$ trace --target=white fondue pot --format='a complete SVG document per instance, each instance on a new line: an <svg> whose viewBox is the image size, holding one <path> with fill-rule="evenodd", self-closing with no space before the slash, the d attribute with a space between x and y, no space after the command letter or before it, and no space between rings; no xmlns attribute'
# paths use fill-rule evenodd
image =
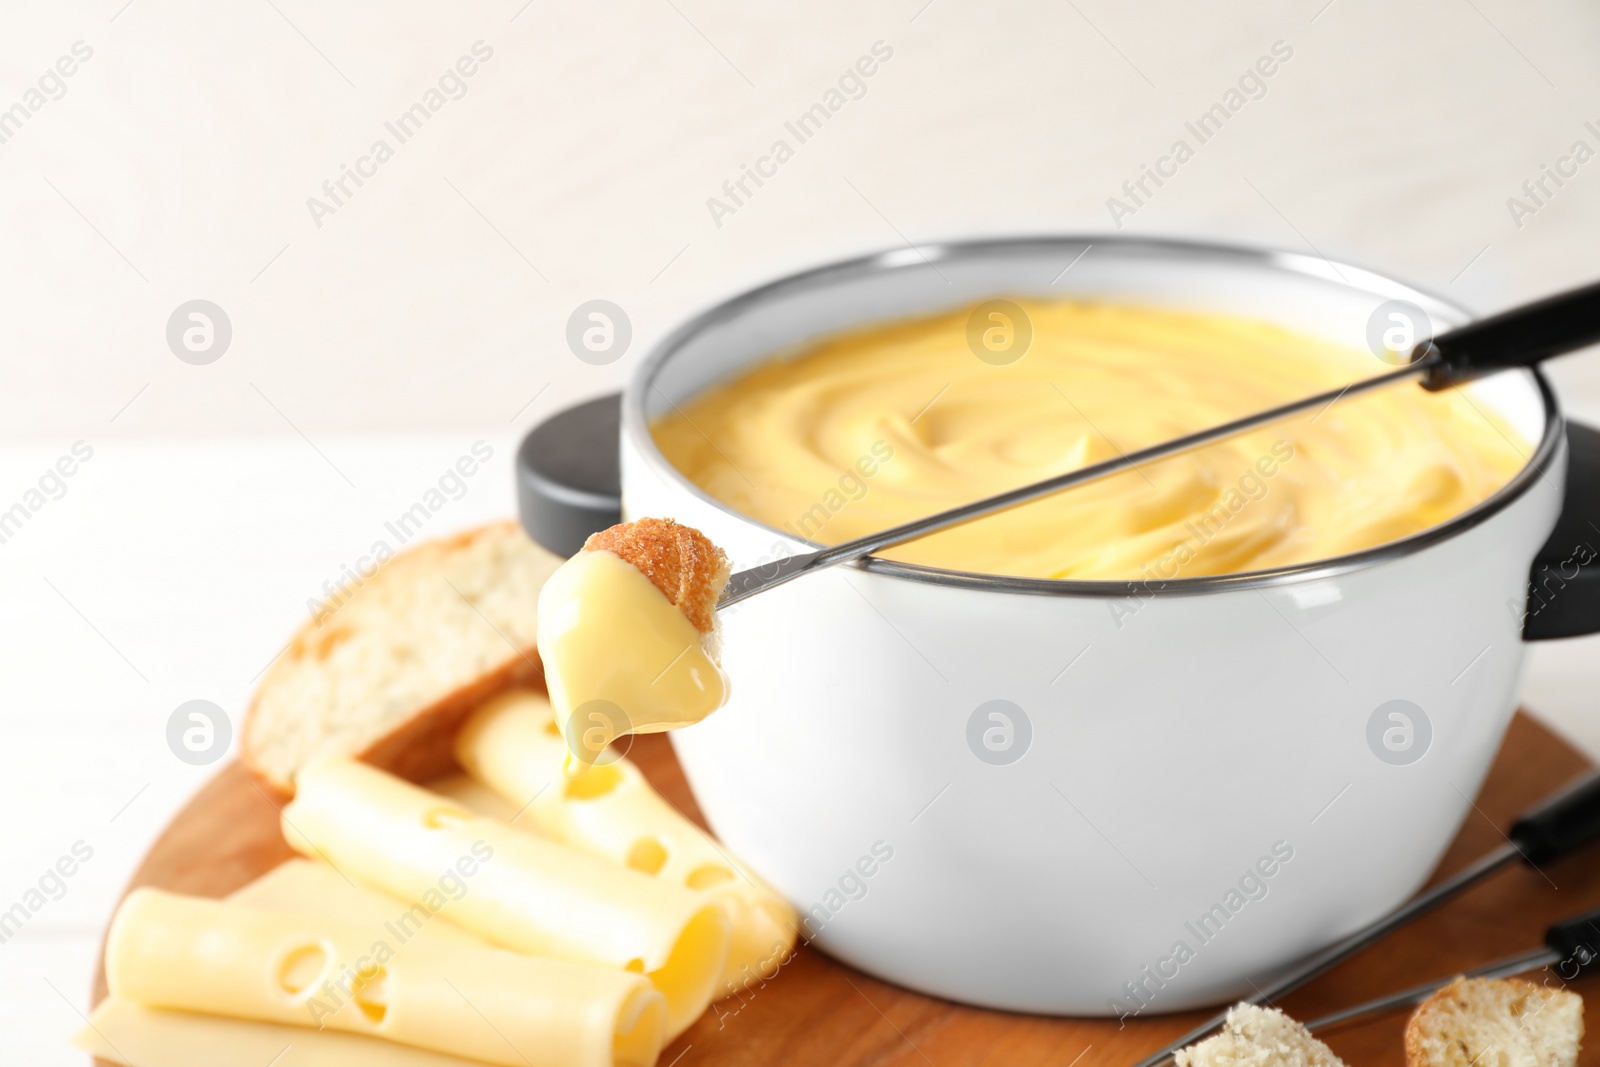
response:
<svg viewBox="0 0 1600 1067"><path fill-rule="evenodd" d="M1537 371L1512 371L1465 387L1534 444L1525 469L1490 499L1438 527L1368 551L1273 571L1153 582L1042 580L985 575L881 561L811 575L725 610L723 660L734 694L725 709L671 738L701 808L718 836L801 909L807 939L861 970L934 995L1014 1011L1100 1015L1172 1011L1223 1000L1390 909L1422 885L1464 819L1512 715L1522 661L1530 569L1561 513L1568 447L1551 389ZM817 546L731 510L691 485L653 445L648 422L770 355L848 327L968 305L988 297L1083 297L1240 314L1361 347L1375 308L1398 299L1423 308L1439 331L1470 318L1458 306L1366 270L1305 255L1203 244L1094 236L1004 239L922 246L825 266L757 288L700 314L659 344L632 376L623 399L621 461L624 515L670 517L699 528L727 550L737 570Z"/></svg>

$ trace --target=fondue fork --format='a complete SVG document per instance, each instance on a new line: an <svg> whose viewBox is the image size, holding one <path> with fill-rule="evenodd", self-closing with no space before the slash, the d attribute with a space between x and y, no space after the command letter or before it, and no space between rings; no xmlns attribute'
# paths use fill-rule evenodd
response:
<svg viewBox="0 0 1600 1067"><path fill-rule="evenodd" d="M1600 958L1600 911L1592 911L1557 923L1548 928L1541 948L1505 958L1459 975L1468 978L1505 978L1555 964L1558 977L1568 982L1592 969ZM1321 1033L1400 1008L1420 1003L1435 992L1454 981L1457 976L1452 975L1330 1014L1305 1024L1310 1033Z"/></svg>
<svg viewBox="0 0 1600 1067"><path fill-rule="evenodd" d="M1432 392L1499 370L1531 367L1549 357L1570 352L1600 340L1600 283L1594 283L1457 328L1416 346L1409 363L1397 369L1094 464L848 541L733 573L717 607L725 607L816 570L863 559L880 550L1003 511L1049 495L1236 436L1305 411L1331 406L1334 402L1414 378Z"/></svg>
<svg viewBox="0 0 1600 1067"><path fill-rule="evenodd" d="M1600 769L1585 775L1518 817L1507 836L1507 843L1495 849L1457 873L1373 923L1326 948L1243 1002L1257 1005L1281 997L1322 974L1392 932L1428 912L1519 859L1535 868L1566 856L1600 835ZM1135 1067L1157 1067L1172 1062L1176 1051L1210 1035L1226 1022L1226 1010L1140 1062ZM1600 936L1589 943L1600 945Z"/></svg>

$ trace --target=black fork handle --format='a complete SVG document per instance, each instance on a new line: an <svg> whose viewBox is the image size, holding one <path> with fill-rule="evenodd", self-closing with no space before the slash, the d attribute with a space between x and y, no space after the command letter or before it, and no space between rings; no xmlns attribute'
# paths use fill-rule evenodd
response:
<svg viewBox="0 0 1600 1067"><path fill-rule="evenodd" d="M1600 341L1600 281L1527 304L1450 331L1419 345L1414 360L1434 352L1440 360L1422 382L1430 390L1442 389L1496 370L1533 366L1550 357L1568 353Z"/></svg>

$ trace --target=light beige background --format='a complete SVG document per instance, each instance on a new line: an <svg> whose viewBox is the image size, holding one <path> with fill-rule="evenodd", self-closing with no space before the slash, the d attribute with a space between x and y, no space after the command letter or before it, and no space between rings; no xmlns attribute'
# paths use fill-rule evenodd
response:
<svg viewBox="0 0 1600 1067"><path fill-rule="evenodd" d="M256 678L306 612L306 603L477 439L492 444L497 462L433 519L430 535L511 511L510 454L522 429L571 401L616 388L655 338L692 310L763 277L844 253L971 231L1113 228L1105 203L1281 40L1294 56L1125 226L1125 232L1210 234L1351 258L1434 288L1485 311L1600 275L1600 160L1590 162L1519 228L1506 201L1600 125L1600 11L1585 0L1309 0L1291 3L925 2L765 5L704 1L316 4L305 0L13 2L0 10L0 113L81 39L94 56L0 147L0 509L11 505L75 439L91 443L95 458L0 551L0 800L11 815L0 841L0 910L10 906L76 839L91 842L96 858L0 952L0 1043L19 1063L81 1063L61 1042L80 1022L101 927L129 871L172 812L216 769L179 764L163 739L173 708L199 696L239 716ZM320 228L305 205L412 103L480 39L494 56ZM894 54L838 114L719 228L705 202L758 157L879 40ZM1595 639L1537 648L1524 692L1528 704L1600 754ZM634 322L634 344L617 364L589 367L566 350L563 328L575 305L599 297L621 304ZM232 347L209 367L180 363L164 341L172 309L194 297L216 301L233 322ZM1600 422L1600 363L1591 354L1553 367L1568 409Z"/></svg>
<svg viewBox="0 0 1600 1067"><path fill-rule="evenodd" d="M1519 230L1505 201L1581 137L1600 147L1582 123L1600 119L1600 8L1575 0L1322 1L1254 4L973 3L968 0L750 5L688 0L593 3L311 4L296 1L111 3L13 5L0 40L1 107L80 38L95 50L68 88L0 149L0 289L5 295L0 423L7 435L276 433L285 425L266 397L306 432L388 431L504 422L549 382L540 410L617 385L652 338L692 308L757 278L843 251L972 230L1111 226L1106 202L1279 39L1294 58L1125 228L1218 234L1349 256L1492 308L1600 272L1600 161L1591 163ZM880 39L895 51L867 87L720 229L704 204ZM317 228L305 203L479 39L495 56L337 213ZM629 356L606 369L578 365L560 340L571 308L595 296L622 304L637 327ZM235 325L229 355L206 369L179 364L162 340L168 313L194 296L220 303ZM1600 406L1600 362L1559 368L1579 407Z"/></svg>

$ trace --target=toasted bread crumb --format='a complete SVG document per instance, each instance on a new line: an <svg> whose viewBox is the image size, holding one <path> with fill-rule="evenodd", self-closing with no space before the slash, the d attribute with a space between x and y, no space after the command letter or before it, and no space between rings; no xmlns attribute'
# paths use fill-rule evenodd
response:
<svg viewBox="0 0 1600 1067"><path fill-rule="evenodd" d="M729 564L725 553L700 531L669 519L644 518L616 525L588 537L582 551L610 551L638 569L679 609L702 634L712 634L716 623L716 604L729 578Z"/></svg>
<svg viewBox="0 0 1600 1067"><path fill-rule="evenodd" d="M1519 979L1457 979L1417 1007L1407 1025L1404 1038L1407 1067L1575 1067L1584 1028L1582 999L1576 993Z"/></svg>
<svg viewBox="0 0 1600 1067"><path fill-rule="evenodd" d="M1325 1045L1316 1039L1298 1022L1278 1010L1241 1003L1229 1012L1223 1028L1217 1034L1175 1053L1176 1067L1345 1067L1338 1057Z"/></svg>

